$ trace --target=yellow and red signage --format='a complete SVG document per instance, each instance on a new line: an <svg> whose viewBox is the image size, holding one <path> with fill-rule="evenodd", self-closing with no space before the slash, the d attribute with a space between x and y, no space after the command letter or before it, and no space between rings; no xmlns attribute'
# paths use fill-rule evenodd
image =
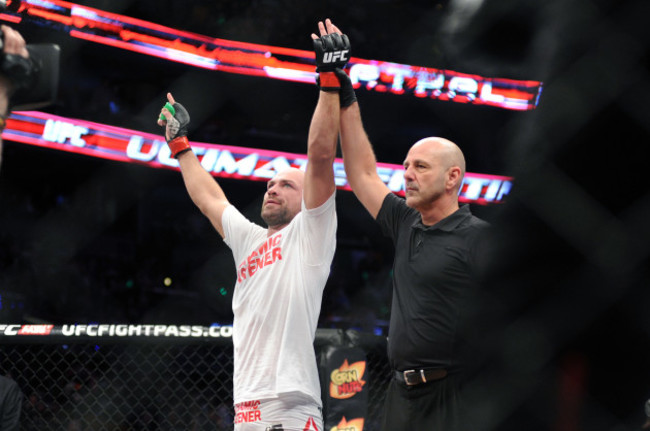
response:
<svg viewBox="0 0 650 431"><path fill-rule="evenodd" d="M348 421L344 416L338 425L330 429L330 431L362 431L364 424L364 418L359 418L353 419Z"/></svg>
<svg viewBox="0 0 650 431"><path fill-rule="evenodd" d="M363 361L356 362L350 365L348 364L348 360L346 359L341 366L330 374L330 397L337 399L347 399L352 397L363 390L363 385L366 383L363 379L367 362Z"/></svg>

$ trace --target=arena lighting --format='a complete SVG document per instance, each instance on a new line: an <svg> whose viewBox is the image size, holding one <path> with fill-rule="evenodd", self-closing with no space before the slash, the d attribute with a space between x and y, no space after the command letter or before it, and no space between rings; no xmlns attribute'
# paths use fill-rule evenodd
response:
<svg viewBox="0 0 650 431"><path fill-rule="evenodd" d="M2 135L3 139L36 146L112 160L140 164L152 167L179 170L178 161L170 157L170 150L161 136L113 126L57 116L37 111L16 111L7 120L7 125ZM287 167L305 168L307 161L307 155L259 149L192 142L192 147L205 169L213 176L258 181L267 181L278 171ZM501 203L511 190L513 178L504 176L480 174L467 172L459 194L461 202L484 204ZM394 193L404 196L404 171L401 165L378 163L378 175ZM337 189L351 190L347 182L342 159L335 159L334 168Z"/></svg>
<svg viewBox="0 0 650 431"><path fill-rule="evenodd" d="M314 84L315 77L314 52L212 38L60 0L24 0L9 2L9 12L0 14L0 20L16 23L23 22L67 32L70 36L198 67L212 70ZM497 107L514 110L531 110L537 106L542 89L542 83L537 81L490 78L444 70L379 61L351 58L349 73L355 87L372 91Z"/></svg>

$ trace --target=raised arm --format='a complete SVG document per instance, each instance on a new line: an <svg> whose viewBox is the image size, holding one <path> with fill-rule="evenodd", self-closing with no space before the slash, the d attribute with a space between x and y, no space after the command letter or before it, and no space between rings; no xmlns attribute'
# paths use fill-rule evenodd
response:
<svg viewBox="0 0 650 431"><path fill-rule="evenodd" d="M319 207L334 193L335 187L333 168L340 122L339 83L333 71L336 66L343 67L349 58L349 43L346 37L328 19L324 22L318 22L320 37L312 33L312 38L316 55L317 71L319 75L319 97L310 126L308 140L308 161L306 169L303 196L307 209Z"/></svg>
<svg viewBox="0 0 650 431"><path fill-rule="evenodd" d="M356 99L350 79L343 70L335 70L341 84L340 96L342 106L340 116L340 123L341 145L347 179L354 193L373 218L376 218L378 213L385 198L391 191L383 182L377 173L376 158L369 140L362 123L359 104Z"/></svg>
<svg viewBox="0 0 650 431"><path fill-rule="evenodd" d="M179 160L182 176L189 195L194 203L209 220L223 238L222 213L229 203L222 189L212 176L202 167L197 157L191 149L187 140L187 126L189 122L189 115L183 106L176 102L169 92L167 96L169 103L162 108L161 114L166 120L158 119L158 124L166 127L165 136L173 156ZM175 113L170 112L170 107Z"/></svg>
<svg viewBox="0 0 650 431"><path fill-rule="evenodd" d="M308 140L308 161L305 174L303 197L307 209L319 207L334 193L335 188L333 164L335 158L339 124L339 100L338 93L320 91L318 102L311 121Z"/></svg>

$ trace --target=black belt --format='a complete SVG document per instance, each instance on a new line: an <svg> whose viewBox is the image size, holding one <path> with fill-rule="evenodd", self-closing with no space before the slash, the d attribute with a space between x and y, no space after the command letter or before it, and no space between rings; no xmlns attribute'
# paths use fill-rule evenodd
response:
<svg viewBox="0 0 650 431"><path fill-rule="evenodd" d="M439 368L435 369L426 369L399 371L395 371L395 378L408 386L412 386L441 379L447 376L447 370Z"/></svg>

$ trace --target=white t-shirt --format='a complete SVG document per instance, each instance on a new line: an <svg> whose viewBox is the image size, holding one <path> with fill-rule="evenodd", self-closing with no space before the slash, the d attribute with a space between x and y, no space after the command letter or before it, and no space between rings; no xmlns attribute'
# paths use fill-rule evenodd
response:
<svg viewBox="0 0 650 431"><path fill-rule="evenodd" d="M234 314L233 331L234 357L234 403L277 397L280 393L301 392L311 397L321 406L321 393L313 343L321 306L322 295L335 251L337 222L335 208L335 193L324 204L308 211L304 205L288 226L268 238L266 229L249 221L232 204L225 209L222 216L225 243L231 248L237 269L237 277L232 304Z"/></svg>

